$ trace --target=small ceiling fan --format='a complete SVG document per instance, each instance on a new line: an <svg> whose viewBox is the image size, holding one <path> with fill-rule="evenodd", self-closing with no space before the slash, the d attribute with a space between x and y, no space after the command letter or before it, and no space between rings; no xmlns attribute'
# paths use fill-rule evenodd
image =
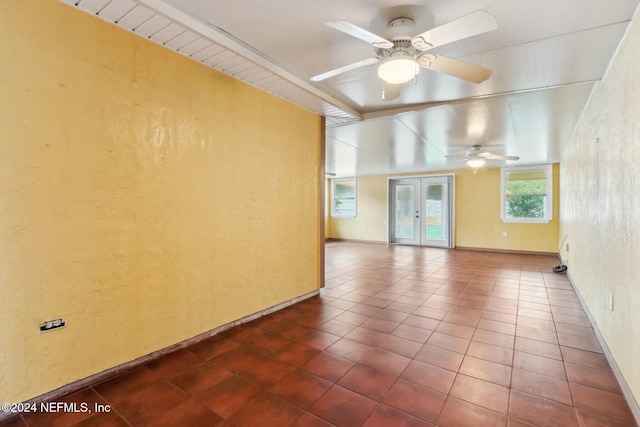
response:
<svg viewBox="0 0 640 427"><path fill-rule="evenodd" d="M375 48L375 56L311 77L311 81L319 81L365 66L380 62L377 75L384 81L382 100L391 100L400 96L402 84L416 78L421 67L444 73L474 83L481 83L491 76L492 70L476 65L443 56L429 51L434 48L463 39L495 30L498 26L496 18L485 11L480 10L424 32L415 27L414 21L408 18L393 19L386 30L379 36L346 21L328 21L326 25L369 43Z"/></svg>
<svg viewBox="0 0 640 427"><path fill-rule="evenodd" d="M512 160L514 161L519 160L519 156L501 155L485 151L481 151L481 145L473 145L469 148L464 156L446 156L449 157L466 157L462 161L466 161L468 166L476 169L483 166L486 162L486 160Z"/></svg>

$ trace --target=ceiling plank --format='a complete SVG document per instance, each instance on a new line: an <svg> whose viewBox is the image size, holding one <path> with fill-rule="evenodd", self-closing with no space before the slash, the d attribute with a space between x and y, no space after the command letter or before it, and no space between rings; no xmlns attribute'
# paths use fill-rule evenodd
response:
<svg viewBox="0 0 640 427"><path fill-rule="evenodd" d="M138 2L177 23L199 34L232 51L265 69L294 84L304 90L339 108L350 115L359 119L362 117L361 113L339 100L329 95L280 67L263 55L250 48L223 31L211 25L205 23L193 16L169 4L162 0L137 0Z"/></svg>

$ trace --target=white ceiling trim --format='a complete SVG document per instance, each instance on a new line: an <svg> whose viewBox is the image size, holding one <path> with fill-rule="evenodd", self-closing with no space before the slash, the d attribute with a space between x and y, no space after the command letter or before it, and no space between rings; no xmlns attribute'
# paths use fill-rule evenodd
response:
<svg viewBox="0 0 640 427"><path fill-rule="evenodd" d="M591 85L600 81L601 79L592 80L540 87L508 91L462 98L442 101L437 101L421 104L412 104L389 109L376 110L362 114L362 120L367 120L374 119L406 113L414 112L440 106L458 104L476 100L514 95L523 93L540 91L557 89L557 88L580 85Z"/></svg>
<svg viewBox="0 0 640 427"><path fill-rule="evenodd" d="M266 91L315 113L327 116L334 123L343 123L357 121L363 119L361 113L339 100L329 95L287 71L268 58L240 42L222 30L204 22L193 16L162 0L59 0L81 10L131 31L135 34L155 42L169 49L212 67L230 76ZM214 54L207 55L208 50ZM242 65L245 60L248 66Z"/></svg>

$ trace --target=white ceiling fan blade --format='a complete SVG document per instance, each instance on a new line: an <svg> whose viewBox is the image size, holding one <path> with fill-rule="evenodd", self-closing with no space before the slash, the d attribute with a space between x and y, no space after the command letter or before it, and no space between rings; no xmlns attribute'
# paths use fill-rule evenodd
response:
<svg viewBox="0 0 640 427"><path fill-rule="evenodd" d="M387 101L392 100L397 98L401 95L402 85L400 84L392 84L385 82L384 83L382 95L382 100Z"/></svg>
<svg viewBox="0 0 640 427"><path fill-rule="evenodd" d="M377 58L368 58L333 70L311 77L310 81L320 81L337 75L360 67L373 64L380 60Z"/></svg>
<svg viewBox="0 0 640 427"><path fill-rule="evenodd" d="M492 70L473 64L467 63L459 60L446 57L439 55L430 53L421 55L418 59L419 66L450 75L458 78L475 83L480 83L488 79L492 74Z"/></svg>
<svg viewBox="0 0 640 427"><path fill-rule="evenodd" d="M477 157L483 158L489 160L519 160L519 156L500 155L488 152L485 152L477 154Z"/></svg>
<svg viewBox="0 0 640 427"><path fill-rule="evenodd" d="M379 36L346 21L329 21L324 24L326 25L369 43L378 48L389 49L393 47L393 43Z"/></svg>
<svg viewBox="0 0 640 427"><path fill-rule="evenodd" d="M479 10L450 22L437 27L415 36L411 40L412 45L417 49L426 50L477 35L497 29L498 25L496 18L485 11Z"/></svg>

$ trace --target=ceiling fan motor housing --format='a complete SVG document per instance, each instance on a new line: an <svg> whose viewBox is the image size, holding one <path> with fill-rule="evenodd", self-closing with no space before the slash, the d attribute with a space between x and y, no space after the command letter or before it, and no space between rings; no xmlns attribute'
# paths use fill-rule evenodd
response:
<svg viewBox="0 0 640 427"><path fill-rule="evenodd" d="M479 145L472 145L468 151L467 151L466 155L470 157L477 157L477 156L480 152L481 146Z"/></svg>
<svg viewBox="0 0 640 427"><path fill-rule="evenodd" d="M398 18L391 21L388 27L381 35L384 38L394 43L393 47L388 49L380 48L375 49L377 55L380 59L388 57L399 51L404 52L412 56L418 55L421 51L414 48L410 41L413 37L421 32L415 25L414 21L408 18Z"/></svg>

